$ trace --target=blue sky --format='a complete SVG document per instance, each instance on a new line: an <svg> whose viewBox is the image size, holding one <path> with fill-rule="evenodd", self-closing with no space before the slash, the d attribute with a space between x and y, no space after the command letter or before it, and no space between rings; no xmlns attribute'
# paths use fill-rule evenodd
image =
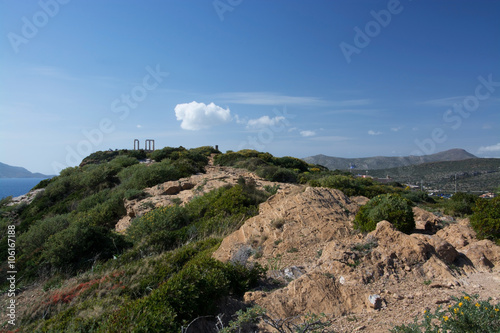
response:
<svg viewBox="0 0 500 333"><path fill-rule="evenodd" d="M423 0L357 1L234 0L146 1L49 0L33 1L0 0L0 162L23 166L34 172L53 174L62 168L76 165L91 151L133 147L133 140L155 139L156 147L218 145L222 151L251 148L281 156L303 157L318 154L343 157L392 156L434 153L452 148L463 148L480 157L500 157L500 1L427 1Z"/></svg>

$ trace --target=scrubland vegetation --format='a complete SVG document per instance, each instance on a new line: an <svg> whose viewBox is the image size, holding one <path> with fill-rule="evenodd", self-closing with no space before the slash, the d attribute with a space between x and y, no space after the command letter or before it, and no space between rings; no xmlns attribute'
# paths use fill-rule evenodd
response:
<svg viewBox="0 0 500 333"><path fill-rule="evenodd" d="M18 272L18 289L41 283L45 292L44 301L38 304L30 304L26 315L18 320L24 332L147 332L177 332L196 317L217 314L225 298L237 299L264 279L265 267L218 262L210 257L224 237L240 227L246 219L258 213L258 205L278 190L276 186L258 190L254 183L240 179L237 185L219 188L194 199L184 206L174 205L157 208L135 219L125 234L115 233L115 223L126 214L124 199L146 197L144 189L160 183L204 172L210 154L215 154L214 164L247 169L270 181L296 183L340 189L349 196L361 195L372 199L359 212L354 225L362 232L373 230L378 220L387 219L405 233L414 229L411 206L417 204L457 216L471 216L471 223L480 237L499 242L500 226L500 198L485 200L460 192L447 201L435 201L422 192L411 192L399 184L383 185L369 178L355 178L349 173L334 171L291 157L275 157L268 153L246 150L222 154L210 147L191 149L168 147L151 153L132 151L97 152L86 158L79 167L64 169L59 176L39 183L36 188L46 188L31 204L8 207L6 199L0 203L1 215L0 228L4 236L8 225L15 224L17 241L16 267ZM7 243L3 237L0 247L1 265L6 265ZM2 289L6 289L6 267L2 267ZM148 166L138 161L148 157L156 162Z"/></svg>

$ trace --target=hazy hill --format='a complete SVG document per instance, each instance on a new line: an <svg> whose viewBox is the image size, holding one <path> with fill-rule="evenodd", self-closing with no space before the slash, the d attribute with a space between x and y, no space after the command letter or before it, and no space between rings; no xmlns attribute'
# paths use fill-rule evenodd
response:
<svg viewBox="0 0 500 333"><path fill-rule="evenodd" d="M458 191L493 191L499 187L500 183L500 159L496 158L476 158L457 161L451 161L433 162L416 165L385 169L373 170L368 172L369 175L382 178L388 176L397 181L402 183L423 185L428 188L437 189L451 192L455 190L455 178Z"/></svg>
<svg viewBox="0 0 500 333"><path fill-rule="evenodd" d="M355 169L362 170L366 170L385 169L419 164L432 162L451 161L456 161L474 158L478 158L462 149L452 149L431 155L417 156L393 157L380 156L360 158L342 158L323 155L317 155L303 158L303 160L309 163L322 165L332 170L338 169L341 170L349 169L351 165L355 165Z"/></svg>
<svg viewBox="0 0 500 333"><path fill-rule="evenodd" d="M22 167L11 166L0 162L0 178L48 178L52 176L50 176L39 173L33 173L26 169Z"/></svg>

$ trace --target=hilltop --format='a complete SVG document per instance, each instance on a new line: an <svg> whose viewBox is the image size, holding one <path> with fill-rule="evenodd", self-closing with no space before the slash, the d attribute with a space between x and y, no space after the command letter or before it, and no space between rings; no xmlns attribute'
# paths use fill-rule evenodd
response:
<svg viewBox="0 0 500 333"><path fill-rule="evenodd" d="M33 173L23 167L11 166L0 162L0 178L48 178L52 177L52 176L39 173Z"/></svg>
<svg viewBox="0 0 500 333"><path fill-rule="evenodd" d="M309 163L318 164L322 165L331 170L348 170L352 166L359 170L372 170L393 168L432 162L451 161L456 161L475 158L477 157L462 149L453 149L429 155L397 157L390 157L382 156L359 158L346 158L334 157L323 155L317 155L304 158L302 159Z"/></svg>
<svg viewBox="0 0 500 333"><path fill-rule="evenodd" d="M445 201L436 202L424 193L416 193L395 184L384 185L368 178L356 178L348 173L334 171L291 157L275 157L270 154L250 150L222 153L209 146L191 149L167 147L153 152L135 151L97 152L85 159L81 166L63 170L60 175L40 183L33 201L10 206L0 202L2 229L7 236L8 225L15 225L17 281L16 312L19 332L55 331L96 332L154 331L161 332L219 332L222 324L227 328L239 310L262 313L246 324L252 331L273 332L269 323L296 324L315 318L336 332L380 332L411 321L426 308L433 311L439 304L450 305L465 292L478 295L483 299L496 294L500 286L500 247L494 243L495 231L472 228L469 218L449 215L452 207ZM415 219L415 228L406 234L387 221L378 221L373 231L361 232L355 228L354 219L371 199L388 194L400 199ZM3 252L1 281L6 281L7 250ZM486 214L490 204L497 201L478 200ZM1 297L2 307L9 303L8 292ZM2 313L3 328L7 328L7 317Z"/></svg>

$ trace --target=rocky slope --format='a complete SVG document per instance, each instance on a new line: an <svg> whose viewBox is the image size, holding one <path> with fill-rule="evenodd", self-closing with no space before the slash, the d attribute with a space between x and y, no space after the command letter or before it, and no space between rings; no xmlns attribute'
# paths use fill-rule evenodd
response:
<svg viewBox="0 0 500 333"><path fill-rule="evenodd" d="M332 321L335 332L350 332L354 331L375 332L387 331L397 325L412 322L414 317L422 312L453 301L451 297L478 293L484 300L491 296L498 302L500 286L500 247L487 240L478 241L467 220L456 222L450 217L439 217L415 206L414 211L417 228L413 234L407 235L395 230L387 220L379 222L375 231L364 235L353 230L352 222L360 206L369 200L363 197L347 197L339 190L280 183L279 192L260 205L258 215L248 220L241 228L224 239L213 257L222 261L231 261L250 265L257 263L268 268L269 286L245 294L245 303L261 305L272 318L289 318L310 313L325 313ZM126 201L127 214L116 226L117 231L124 232L134 217L139 216L154 208L176 202L186 203L194 197L223 186L236 184L239 178L252 179L259 188L278 185L262 179L246 170L208 165L206 174L195 175L175 182L168 182L146 189L147 198Z"/></svg>
<svg viewBox="0 0 500 333"><path fill-rule="evenodd" d="M407 235L396 230L386 221L379 222L375 231L368 234L361 234L353 229L352 222L359 208L369 200L364 197L348 197L338 190L268 182L245 170L208 165L206 174L195 175L175 182L168 182L146 189L147 198L126 201L127 214L116 224L116 230L124 232L132 219L160 206L187 202L197 196L219 187L236 184L240 178L254 181L259 188L279 185L279 191L260 206L258 215L246 221L240 229L226 237L213 256L217 259L251 265L258 263L268 268L268 282L258 289L245 294L244 300L248 305L259 304L272 318L290 318L310 313L324 313L333 323L331 328L336 332L385 332L397 325L410 322L424 310L451 303L453 296L460 296L464 293L479 294L481 299L492 297L496 303L500 297L500 247L487 240L478 241L467 219L455 221L450 217L439 217L420 208L413 208L417 227L413 234ZM46 297L41 285L21 292L18 296L19 304L27 304ZM261 331L269 330L269 326L262 326Z"/></svg>
<svg viewBox="0 0 500 333"><path fill-rule="evenodd" d="M182 205L188 202L195 197L202 195L220 187L237 184L240 177L244 178L247 181L254 181L257 187L262 190L264 186L279 186L280 191L288 191L298 185L269 182L244 169L240 169L229 167L216 166L210 161L205 174L199 174L186 178L179 179L178 181L170 181L147 188L144 191L147 197L139 199L125 200L125 207L128 214L118 221L115 228L117 232L124 232L128 227L134 217L141 216L155 208L173 204L177 202Z"/></svg>
<svg viewBox="0 0 500 333"><path fill-rule="evenodd" d="M261 305L273 318L286 318L309 313L324 313L334 320L333 329L338 332L349 332L356 330L371 332L386 331L398 324L412 322L414 317L425 309L450 302L452 295L460 296L464 292L481 294L484 299L492 295L498 299L500 287L500 248L487 240L478 241L467 220L456 223L447 222L447 226L437 231L443 221L431 213L415 208L418 229L410 236L395 230L387 220L379 222L376 230L366 235L355 232L352 227L352 221L361 204L367 202L366 198L348 198L339 190L307 187L279 193L260 206L260 214L250 219L237 231L225 238L214 257L223 261L238 261L246 264L259 263L270 268L269 277L280 282L274 288L250 292L245 295L245 302ZM370 297L377 300L374 304L369 301Z"/></svg>

